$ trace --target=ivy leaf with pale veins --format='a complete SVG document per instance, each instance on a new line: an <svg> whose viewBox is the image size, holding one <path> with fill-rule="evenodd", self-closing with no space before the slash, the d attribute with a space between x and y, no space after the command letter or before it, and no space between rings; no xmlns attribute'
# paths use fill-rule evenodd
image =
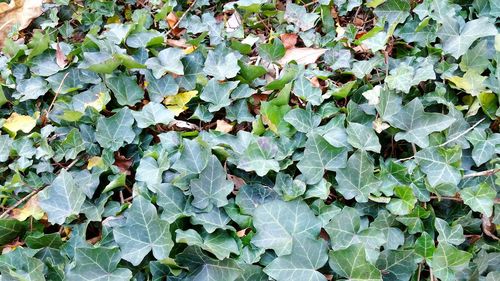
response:
<svg viewBox="0 0 500 281"><path fill-rule="evenodd" d="M195 207L201 209L205 209L213 204L217 207L221 207L227 204L227 195L229 195L233 189L234 183L227 180L227 174L216 156L212 155L206 167L200 174L198 179L192 180L190 181L191 192L194 198L191 204Z"/></svg>
<svg viewBox="0 0 500 281"><path fill-rule="evenodd" d="M417 201L412 188L408 186L398 186L394 188L395 195L399 198L392 198L390 202L387 204L387 208L392 214L397 215L406 215L410 213L413 209Z"/></svg>
<svg viewBox="0 0 500 281"><path fill-rule="evenodd" d="M199 246L189 246L181 253L176 256L176 261L181 265L186 266L189 270L185 280L217 280L234 281L241 275L241 270L233 259L218 260L210 257L203 252Z"/></svg>
<svg viewBox="0 0 500 281"><path fill-rule="evenodd" d="M427 176L427 180L431 186L436 186L440 184L448 184L457 185L461 179L461 174L459 169L458 169L461 158L462 149L458 146L453 148L431 147L419 151L415 154L415 158L421 169Z"/></svg>
<svg viewBox="0 0 500 281"><path fill-rule="evenodd" d="M439 234L437 238L437 240L441 243L446 243L455 245L459 245L463 243L465 240L465 238L463 234L463 229L461 225L460 224L450 227L446 221L442 219L436 217L435 222L435 227L437 231Z"/></svg>
<svg viewBox="0 0 500 281"><path fill-rule="evenodd" d="M121 258L137 266L149 252L153 251L153 256L159 260L167 258L172 247L173 243L169 230L169 224L158 217L157 211L155 206L142 196L138 196L134 198L132 205L125 214L127 220L125 226L119 227L113 229L113 235L116 242L120 247L121 251Z"/></svg>
<svg viewBox="0 0 500 281"><path fill-rule="evenodd" d="M374 176L374 165L371 156L366 152L358 150L348 159L346 168L339 169L337 172L336 179L338 183L336 190L340 193L347 199L355 198L357 202L367 202L369 194L376 191L380 185L380 181Z"/></svg>
<svg viewBox="0 0 500 281"><path fill-rule="evenodd" d="M379 153L381 149L381 146L378 138L373 129L370 127L365 126L361 124L352 122L348 126L346 130L348 137L348 142L354 147L361 150L367 151L371 151Z"/></svg>
<svg viewBox="0 0 500 281"><path fill-rule="evenodd" d="M243 153L238 162L238 168L242 169L246 171L255 171L257 175L261 176L265 176L269 171L279 172L280 169L278 161L274 159L276 155L278 148L272 139L268 137L260 137L250 143Z"/></svg>
<svg viewBox="0 0 500 281"><path fill-rule="evenodd" d="M264 272L277 281L301 281L305 280L314 281L327 281L326 277L321 273L316 270L322 267L326 263L328 259L326 242L321 239L312 238L307 236L305 237L298 237L293 239L293 246L291 254L280 256L275 259L268 265L264 268Z"/></svg>
<svg viewBox="0 0 500 281"><path fill-rule="evenodd" d="M206 59L203 70L205 74L213 77L217 80L225 80L228 78L232 78L236 76L240 69L238 64L238 60L240 56L233 52L229 48L225 48L222 44L217 46L214 50L210 50Z"/></svg>
<svg viewBox="0 0 500 281"><path fill-rule="evenodd" d="M378 269L372 264L367 261L365 250L362 245L352 245L345 249L334 251L330 251L329 255L330 257L329 264L333 271L341 276L350 279L348 280L365 281L382 281L382 276L380 270Z"/></svg>
<svg viewBox="0 0 500 281"><path fill-rule="evenodd" d="M56 224L63 224L68 217L74 215L78 215L85 200L85 195L77 185L70 173L63 169L54 180L51 185L41 192L39 196L39 206L47 213L49 222Z"/></svg>
<svg viewBox="0 0 500 281"><path fill-rule="evenodd" d="M300 76L297 80L295 80L293 89L293 93L298 97L305 100L313 105L320 105L322 101L322 96L321 89L314 87L310 81L304 76Z"/></svg>
<svg viewBox="0 0 500 281"><path fill-rule="evenodd" d="M215 112L231 104L230 95L231 91L232 91L237 87L238 83L237 81L223 82L219 82L213 77L207 84L204 88L199 98L210 103L208 108L210 112Z"/></svg>
<svg viewBox="0 0 500 281"><path fill-rule="evenodd" d="M123 108L112 116L107 118L101 115L97 122L95 134L95 137L97 141L102 147L112 149L110 150L116 151L125 144L132 143L135 137L135 133L132 129L132 125L134 124L134 119L129 108Z"/></svg>
<svg viewBox="0 0 500 281"><path fill-rule="evenodd" d="M127 105L132 106L141 101L144 97L144 92L138 85L135 78L121 74L121 75L107 79L106 83L113 93L118 103L123 106Z"/></svg>
<svg viewBox="0 0 500 281"><path fill-rule="evenodd" d="M305 178L306 183L310 184L314 184L320 181L323 177L325 170L332 171L336 171L346 166L347 158L347 149L333 146L328 142L321 135L313 133L308 138L306 144L304 154L308 156L303 158L298 162L297 167L301 172Z"/></svg>
<svg viewBox="0 0 500 281"><path fill-rule="evenodd" d="M477 166L481 165L492 159L496 152L495 147L500 144L500 134L496 133L491 134L488 136L487 132L483 129L476 128L466 135L466 139L473 145L472 157Z"/></svg>
<svg viewBox="0 0 500 281"><path fill-rule="evenodd" d="M117 268L118 264L120 261L120 252L118 248L110 248L101 247L97 248L77 248L75 252L75 267L70 269L66 278L69 281L89 280L108 281L126 281L132 279L132 273L129 269L123 268Z"/></svg>
<svg viewBox="0 0 500 281"><path fill-rule="evenodd" d="M417 268L417 264L419 260L419 258L413 250L384 250L380 255L377 261L377 267L383 272L385 281L394 281L409 280Z"/></svg>
<svg viewBox="0 0 500 281"><path fill-rule="evenodd" d="M176 160L172 167L174 169L178 171L188 173L195 174L199 174L207 165L211 155L210 151L205 144L200 141L196 139L194 140L184 139L182 144L180 157Z"/></svg>
<svg viewBox="0 0 500 281"><path fill-rule="evenodd" d="M148 68L151 69L153 74L156 79L160 79L168 72L178 75L184 75L184 67L181 60L184 56L184 52L180 49L176 48L166 48L158 53L157 57L149 58L145 63Z"/></svg>
<svg viewBox="0 0 500 281"><path fill-rule="evenodd" d="M288 255L292 253L294 237L309 237L316 238L319 234L321 227L321 223L306 204L302 201L298 200L287 202L276 200L261 205L255 210L253 223L256 230L256 234L252 239L252 243L256 246L265 249L273 249L278 256Z"/></svg>
<svg viewBox="0 0 500 281"><path fill-rule="evenodd" d="M461 197L466 205L468 205L473 211L480 212L489 218L492 215L495 199L497 195L496 191L487 183L480 183L480 184L462 189L460 192Z"/></svg>
<svg viewBox="0 0 500 281"><path fill-rule="evenodd" d="M459 250L453 246L446 243L440 243L435 251L429 264L431 266L436 277L443 281L452 281L456 280L456 273L467 267L472 256L469 252Z"/></svg>
<svg viewBox="0 0 500 281"><path fill-rule="evenodd" d="M284 116L284 120L292 125L296 130L304 133L308 133L320 125L321 121L321 117L315 113L311 110L306 110L299 108L295 108L290 111Z"/></svg>
<svg viewBox="0 0 500 281"><path fill-rule="evenodd" d="M32 99L36 99L44 95L50 88L47 82L41 77L32 77L32 78L19 81L16 89L18 92L13 94L12 96L22 102L28 100Z"/></svg>
<svg viewBox="0 0 500 281"><path fill-rule="evenodd" d="M469 21L464 24L460 22L458 18L446 17L441 27L438 31L438 36L442 42L443 49L445 52L450 54L457 59L464 54L477 39L488 36L492 36L498 33L497 29L493 23L489 22L488 18L483 17Z"/></svg>
<svg viewBox="0 0 500 281"><path fill-rule="evenodd" d="M397 128L401 129L403 132L398 132L395 136L395 141L404 140L413 143L423 148L427 147L429 144L429 140L428 135L433 132L442 131L449 127L455 120L454 118L440 113L429 113L424 111L424 107L419 99L416 98L407 104L396 114L391 118L390 123Z"/></svg>
<svg viewBox="0 0 500 281"><path fill-rule="evenodd" d="M160 103L151 102L143 107L141 111L132 111L132 114L137 123L138 128L146 128L153 125L160 124L167 124L174 120L175 117L173 113Z"/></svg>

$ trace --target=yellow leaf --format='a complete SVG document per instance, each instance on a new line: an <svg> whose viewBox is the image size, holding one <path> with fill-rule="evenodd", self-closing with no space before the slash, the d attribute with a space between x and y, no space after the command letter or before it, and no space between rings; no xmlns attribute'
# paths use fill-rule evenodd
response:
<svg viewBox="0 0 500 281"><path fill-rule="evenodd" d="M190 46L183 50L183 51L186 55L191 53L195 51L197 49L196 46Z"/></svg>
<svg viewBox="0 0 500 281"><path fill-rule="evenodd" d="M457 76L453 76L446 79L454 84L454 87L462 90L474 96L478 96L480 92L485 92L486 88L483 84L487 77L486 76L482 76L478 73L474 71L468 71L461 77Z"/></svg>
<svg viewBox="0 0 500 281"><path fill-rule="evenodd" d="M100 112L104 107L106 104L106 94L102 92L101 91L98 95L98 98L94 101L87 103L84 104L84 108L91 107L95 109Z"/></svg>
<svg viewBox="0 0 500 281"><path fill-rule="evenodd" d="M198 94L198 91L187 91L189 92L178 93L177 95L171 96L166 97L163 102L167 108L171 111L177 116L181 113L185 111L187 109L186 104L194 97Z"/></svg>
<svg viewBox="0 0 500 281"><path fill-rule="evenodd" d="M38 199L38 195L33 195L35 196L31 197L23 207L13 209L12 213L12 217L20 221L25 221L28 217L32 216L35 220L39 220L44 216L44 212L39 206Z"/></svg>
<svg viewBox="0 0 500 281"><path fill-rule="evenodd" d="M94 167L100 167L100 168L104 167L104 163L102 158L97 156L92 156L88 161L87 169L90 170Z"/></svg>
<svg viewBox="0 0 500 281"><path fill-rule="evenodd" d="M21 115L15 112L5 121L4 125L3 123L3 128L7 130L9 132L15 135L18 131L21 131L25 133L29 133L36 125L36 119L28 115Z"/></svg>

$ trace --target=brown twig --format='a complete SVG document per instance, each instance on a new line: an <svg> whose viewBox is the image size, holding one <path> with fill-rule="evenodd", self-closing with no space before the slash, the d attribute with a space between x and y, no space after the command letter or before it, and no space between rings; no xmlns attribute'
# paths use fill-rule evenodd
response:
<svg viewBox="0 0 500 281"><path fill-rule="evenodd" d="M63 84L65 80L69 74L70 72L68 71L64 76L56 91L53 99L49 107L46 112L46 117L48 120L49 114L53 108L54 105L57 98L59 94Z"/></svg>
<svg viewBox="0 0 500 281"><path fill-rule="evenodd" d="M500 168L497 168L493 169L477 172L464 175L463 178L477 177L480 176L490 176L495 174L499 172L500 172Z"/></svg>
<svg viewBox="0 0 500 281"><path fill-rule="evenodd" d="M165 38L169 36L170 33L178 27L180 23L187 15L194 6L196 4L197 0L194 0L184 13L182 15L179 19L171 28L171 29L166 32L165 37Z"/></svg>

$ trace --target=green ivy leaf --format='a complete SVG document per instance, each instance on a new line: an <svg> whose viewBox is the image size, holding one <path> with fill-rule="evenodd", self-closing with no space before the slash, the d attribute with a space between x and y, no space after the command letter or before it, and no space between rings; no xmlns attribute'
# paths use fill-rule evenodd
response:
<svg viewBox="0 0 500 281"><path fill-rule="evenodd" d="M146 128L153 125L160 124L168 124L174 120L174 114L164 106L158 103L151 102L143 107L141 111L133 111L131 112L133 116L136 121L139 128Z"/></svg>
<svg viewBox="0 0 500 281"><path fill-rule="evenodd" d="M456 280L456 273L463 269L467 267L472 256L470 253L463 251L459 250L453 246L445 243L440 243L437 248L433 255L432 259L429 263L430 267L431 266L436 277L444 281L449 281Z"/></svg>
<svg viewBox="0 0 500 281"><path fill-rule="evenodd" d="M120 76L110 78L106 80L108 86L113 93L117 101L121 105L128 105L133 106L144 98L144 92L137 84L135 78L129 76L123 75L118 75Z"/></svg>
<svg viewBox="0 0 500 281"><path fill-rule="evenodd" d="M110 150L116 151L126 143L130 143L134 140L135 136L135 132L130 128L134 124L134 120L133 116L128 108L123 108L112 116L107 118L102 116L98 119L96 127L95 136L96 140L102 147L112 149Z"/></svg>
<svg viewBox="0 0 500 281"><path fill-rule="evenodd" d="M355 198L359 202L367 202L369 194L376 191L380 184L379 180L373 175L374 167L373 161L367 152L358 150L351 156L347 162L347 166L337 171L336 179L338 183L336 190L340 193L347 199Z"/></svg>
<svg viewBox="0 0 500 281"><path fill-rule="evenodd" d="M70 173L63 169L55 179L50 186L49 186L39 194L39 203L41 208L47 213L49 222L56 224L63 224L68 217L78 215L80 212L85 199L85 194L80 189Z"/></svg>
<svg viewBox="0 0 500 281"><path fill-rule="evenodd" d="M150 68L153 74L156 79L159 79L163 76L168 72L178 75L184 75L184 67L182 63L181 59L185 54L181 49L173 48L168 48L163 50L158 53L157 57L153 58L149 58L145 63L149 70Z"/></svg>
<svg viewBox="0 0 500 281"><path fill-rule="evenodd" d="M329 255L330 257L329 264L333 271L341 276L350 279L348 280L371 281L381 281L382 277L381 272L372 264L367 261L364 247L360 245L352 245L345 249L334 251L330 251Z"/></svg>
<svg viewBox="0 0 500 281"><path fill-rule="evenodd" d="M112 281L124 281L132 279L132 273L129 269L123 268L117 268L120 258L120 252L118 248L110 248L101 247L97 248L77 248L75 254L75 267L70 269L66 278L68 280L89 280Z"/></svg>
<svg viewBox="0 0 500 281"><path fill-rule="evenodd" d="M155 206L142 196L138 196L134 198L132 206L126 213L127 220L125 226L119 227L113 229L113 235L116 242L120 247L121 251L121 258L131 263L137 267L148 253L152 251L155 258L160 259L164 259L168 257L170 251L173 246L169 230L169 224L165 221L161 220L158 216Z"/></svg>
<svg viewBox="0 0 500 281"><path fill-rule="evenodd" d="M495 190L487 183L480 183L480 184L470 187L462 189L460 192L461 197L466 205L468 205L472 210L476 212L480 212L486 216L491 217L493 210L494 202L497 195Z"/></svg>
<svg viewBox="0 0 500 281"><path fill-rule="evenodd" d="M230 51L222 45L218 45L215 50L210 50L206 59L203 70L206 75L212 76L216 80L225 80L228 78L232 78L236 76L240 69L238 65L238 61L239 57L236 53Z"/></svg>

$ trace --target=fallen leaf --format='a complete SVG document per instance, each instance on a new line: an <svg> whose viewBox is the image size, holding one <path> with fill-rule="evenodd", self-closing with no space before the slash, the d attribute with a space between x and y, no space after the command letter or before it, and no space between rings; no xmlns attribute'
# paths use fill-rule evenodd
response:
<svg viewBox="0 0 500 281"><path fill-rule="evenodd" d="M227 33L231 33L237 30L241 26L242 22L242 21L241 17L237 11L234 11L234 12L229 18L226 23L226 31Z"/></svg>
<svg viewBox="0 0 500 281"><path fill-rule="evenodd" d="M233 125L232 125L227 122L223 120L217 120L216 123L216 129L214 130L226 133L228 133L233 129Z"/></svg>
<svg viewBox="0 0 500 281"><path fill-rule="evenodd" d="M42 0L12 0L9 4L4 3L0 3L0 47L2 47L4 41L15 25L19 30L24 29L29 26L32 20L36 18L42 14Z"/></svg>
<svg viewBox="0 0 500 281"><path fill-rule="evenodd" d="M187 91L189 92L178 93L177 95L171 96L167 96L164 100L163 102L168 109L172 111L175 115L176 116L183 112L187 109L186 104L194 97L198 94L198 91Z"/></svg>
<svg viewBox="0 0 500 281"><path fill-rule="evenodd" d="M28 200L24 206L20 208L16 208L12 210L12 218L14 218L20 221L24 221L31 216L32 217L36 220L40 220L43 216L44 215L44 211L39 207L38 199L38 195L34 195Z"/></svg>
<svg viewBox="0 0 500 281"><path fill-rule="evenodd" d="M299 64L307 65L308 64L315 63L321 55L325 53L327 49L319 48L318 49L312 48L294 48L286 50L285 56L280 59L279 62L282 66L292 61L296 61Z"/></svg>
<svg viewBox="0 0 500 281"><path fill-rule="evenodd" d="M376 118L373 122L373 126L374 130L378 133L380 133L386 129L390 127L388 124L383 122L382 119L378 118Z"/></svg>
<svg viewBox="0 0 500 281"><path fill-rule="evenodd" d="M56 45L56 63L57 63L59 67L63 68L67 65L67 61L66 57L62 51L58 42Z"/></svg>
<svg viewBox="0 0 500 281"><path fill-rule="evenodd" d="M14 111L8 119L7 117L7 119L3 125L3 128L14 135L19 131L21 131L25 133L29 133L36 125L36 119L28 115L21 115L15 112Z"/></svg>
<svg viewBox="0 0 500 281"><path fill-rule="evenodd" d="M174 28L171 32L173 35L178 36L183 30L184 29L174 26L177 24L178 20L178 18L174 12L170 12L167 16L166 20L170 28Z"/></svg>
<svg viewBox="0 0 500 281"><path fill-rule="evenodd" d="M368 100L368 104L371 105L378 105L380 101L380 95L381 87L380 85L376 85L374 88L364 92L361 94Z"/></svg>
<svg viewBox="0 0 500 281"><path fill-rule="evenodd" d="M87 169L90 170L94 167L103 167L104 165L103 159L102 158L97 156L93 156L88 160Z"/></svg>
<svg viewBox="0 0 500 281"><path fill-rule="evenodd" d="M19 242L19 237L10 243L3 246L1 254L4 255L15 250L18 247L24 245L24 242L20 241Z"/></svg>
<svg viewBox="0 0 500 281"><path fill-rule="evenodd" d="M118 167L121 170L119 171L126 174L127 175L131 175L130 168L132 164L132 159L124 156L119 152L116 152L115 155L115 160L114 165Z"/></svg>
<svg viewBox="0 0 500 281"><path fill-rule="evenodd" d="M280 34L280 38L285 48L288 49L294 48L297 43L297 41L298 35L296 34L290 33Z"/></svg>

